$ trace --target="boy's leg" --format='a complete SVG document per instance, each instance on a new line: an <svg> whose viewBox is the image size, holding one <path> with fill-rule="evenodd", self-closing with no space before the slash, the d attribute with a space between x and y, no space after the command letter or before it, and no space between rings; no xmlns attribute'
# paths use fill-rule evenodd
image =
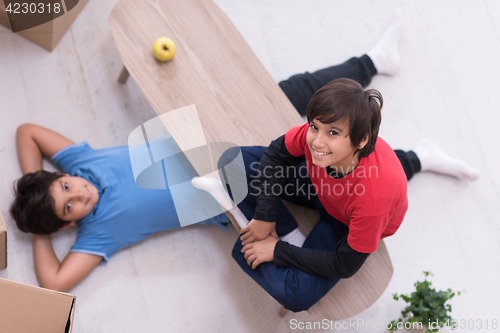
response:
<svg viewBox="0 0 500 333"><path fill-rule="evenodd" d="M307 310L324 296L340 279L321 277L309 274L295 268L278 266L271 262L262 263L256 269L252 269L247 263L241 250L242 246L241 241L238 239L233 249L233 258L237 261L241 268L261 286L274 298L287 309L295 312ZM304 248L318 249L328 251L333 251L340 240L348 234L348 227L337 221L333 222L322 219L314 228L306 239L303 245Z"/></svg>
<svg viewBox="0 0 500 333"><path fill-rule="evenodd" d="M276 266L269 262L261 264L254 270L248 265L241 250L242 246L239 237L233 249L233 256L243 270L248 274L270 294L288 309L294 311L306 310L320 299L337 283L339 279L329 279L308 274L294 268ZM255 206L255 197L252 193L252 180L256 179L258 164L266 147L242 147L241 150L235 149L225 152L220 159L218 167L222 172L221 178L231 177L231 173L239 173L239 171L226 168L241 152L247 177L246 181L249 187L249 193L238 206L249 220L253 217ZM340 240L347 235L348 231L347 227L338 221L330 221L330 219L322 219L305 240L303 247L333 251ZM279 199L277 207L278 215L276 223L276 231L280 237L297 228L297 222ZM306 176L298 182L293 182L295 175L301 175L298 173L289 175L284 185L292 184L285 199L293 201L294 193L304 197L306 206L313 208L320 203L316 196L310 196L307 201L307 192L303 193L297 192L295 187L301 184L307 185L310 180Z"/></svg>
<svg viewBox="0 0 500 333"><path fill-rule="evenodd" d="M258 189L258 175L260 172L258 169L262 155L267 147L235 147L224 152L218 163L218 167L221 178L229 195L238 205L238 214L244 215L245 223L253 218L256 205L254 190ZM280 173L282 177L286 177L283 184L277 189L273 187L272 191L280 191L275 194L281 197L277 202L277 219L275 228L278 235L282 240L299 247L301 247L305 240L305 236L299 231L298 226L295 220L281 200L282 199L313 209L316 208L317 197L308 175L305 162L297 167L290 167ZM243 158L243 163L233 163L240 158ZM209 189L205 188L208 191L213 195L218 195ZM237 221L239 221L232 210L230 210ZM242 228L244 227L238 222Z"/></svg>
<svg viewBox="0 0 500 333"><path fill-rule="evenodd" d="M232 187L242 188L242 186L248 186L248 194L257 189L257 181L258 169L262 155L267 147L254 146L252 147L236 147L229 149L223 153L218 163L221 181L227 185L230 178ZM316 194L310 180L305 161L298 166L291 166L279 173L286 178L281 187L280 193L277 193L281 198L296 204L312 209L316 209ZM240 169L240 165L231 162L235 160L241 151L244 163L244 170ZM230 188L226 186L231 198L233 195ZM246 179L242 176L242 172L246 175ZM240 184L236 184L237 181L244 182Z"/></svg>
<svg viewBox="0 0 500 333"><path fill-rule="evenodd" d="M319 70L313 73L306 72L303 74L298 74L291 77L287 80L282 81L278 84L300 114L304 117L309 101L316 91L332 80L339 78L349 78L354 80L365 86L369 84L372 78L377 72L372 61L366 54L359 58L352 58L342 64Z"/></svg>
<svg viewBox="0 0 500 333"><path fill-rule="evenodd" d="M317 209L317 194L310 179L305 161L296 167L291 167L286 169L286 178L280 198L295 204L312 209Z"/></svg>
<svg viewBox="0 0 500 333"><path fill-rule="evenodd" d="M412 151L404 152L406 151L400 150L394 150L403 167L405 173L408 181L409 180L413 177L413 175L418 172L421 171L421 167L420 162L416 154Z"/></svg>
<svg viewBox="0 0 500 333"><path fill-rule="evenodd" d="M391 23L377 43L367 54L359 58L352 58L343 64L320 70L311 74L309 73L295 75L286 80L279 83L280 86L300 114L304 117L310 99L316 91L332 80L339 78L350 78L360 83L363 87L368 85L375 74L394 75L397 71L400 63L398 49L399 39L401 26L400 23L401 11L396 11L391 18Z"/></svg>
<svg viewBox="0 0 500 333"><path fill-rule="evenodd" d="M242 195L235 193L234 189L237 188L240 193L246 185L248 192L243 201L239 202L237 206L249 221L253 218L256 202L254 192L257 185L256 181L258 173L258 169L261 157L267 147L253 146L255 147L238 147L232 148L223 153L218 163L218 167L222 181L226 186L229 195L233 200L237 197ZM286 208L282 201L278 199L277 206L277 210L278 218L276 222L276 231L279 237L286 235L297 228L298 226L294 218ZM239 169L243 166L236 163L232 163L241 152L244 170ZM243 177L246 173L246 179Z"/></svg>
<svg viewBox="0 0 500 333"><path fill-rule="evenodd" d="M400 150L395 150L396 155L397 155L402 165L408 180L412 178L415 173L421 171L430 171L447 175L470 181L474 181L479 178L479 174L477 170L464 161L452 157L444 153L432 140L426 139L422 139L412 151L405 152Z"/></svg>
<svg viewBox="0 0 500 333"><path fill-rule="evenodd" d="M320 300L339 280L315 276L294 268L277 266L270 262L261 264L254 271L247 263L241 250L243 246L239 237L233 249L233 256L243 270L265 289L268 293L276 299L288 309L294 311L301 311L306 310ZM255 197L252 193L252 183L257 174L258 164L266 147L243 147L239 149L233 149L224 153L221 158L218 166L222 173L221 178L230 179L232 173L240 174L239 170L232 170L226 167L241 153L243 158L249 193L238 206L249 220L253 217L255 206ZM305 240L302 247L333 251L340 240L348 234L348 228L340 222L322 219ZM296 221L279 199L277 207L278 215L276 223L276 231L280 237L289 233L297 227ZM299 182L293 183L294 178L301 173L289 175L284 185L293 184L286 196L288 200L293 199L294 195L299 193L296 188L302 184L307 185L310 180L306 177L299 177ZM319 201L316 196L310 196L306 206L316 205ZM307 199L307 192L300 194Z"/></svg>
<svg viewBox="0 0 500 333"><path fill-rule="evenodd" d="M398 47L401 29L401 24L400 19L402 15L402 11L398 8L393 14L391 18L391 23L377 43L367 54L374 64L377 70L378 74L393 76L398 71L400 62Z"/></svg>

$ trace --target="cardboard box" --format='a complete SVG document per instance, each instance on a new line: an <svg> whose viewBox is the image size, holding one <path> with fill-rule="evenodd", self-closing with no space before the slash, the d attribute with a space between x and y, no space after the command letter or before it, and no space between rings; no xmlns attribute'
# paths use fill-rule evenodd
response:
<svg viewBox="0 0 500 333"><path fill-rule="evenodd" d="M8 29L12 29L11 28L7 13L5 10L5 5L3 0L1 0L0 3L0 24L8 28Z"/></svg>
<svg viewBox="0 0 500 333"><path fill-rule="evenodd" d="M7 266L7 234L5 225L1 212L0 213L0 269L5 269Z"/></svg>
<svg viewBox="0 0 500 333"><path fill-rule="evenodd" d="M3 333L26 333L30 332L43 333L70 333L72 330L76 297L72 295L7 280L0 278L0 293L1 297L0 306L0 331Z"/></svg>
<svg viewBox="0 0 500 333"><path fill-rule="evenodd" d="M83 8L88 2L90 0L76 0L77 4L65 13L65 14L50 21L29 29L18 32L16 33L46 49L51 52L58 43L74 21ZM0 23L9 29L11 29L11 27L7 13L5 8L5 4L3 0L0 0ZM66 0L62 0L66 4L65 8L75 3L75 0L70 1Z"/></svg>

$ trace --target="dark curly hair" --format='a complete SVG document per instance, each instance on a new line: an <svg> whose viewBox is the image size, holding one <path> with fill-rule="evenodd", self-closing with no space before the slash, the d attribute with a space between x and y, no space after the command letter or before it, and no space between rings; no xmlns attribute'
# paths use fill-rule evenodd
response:
<svg viewBox="0 0 500 333"><path fill-rule="evenodd" d="M40 170L33 173L29 173L18 179L14 185L14 189L15 199L11 206L10 211L11 215L16 222L17 226L21 231L36 234L50 234L57 231L67 223L56 216L54 211L55 201L49 192L49 188L54 181L63 176L62 174L54 172L48 172L44 170Z"/></svg>
<svg viewBox="0 0 500 333"><path fill-rule="evenodd" d="M343 119L347 119L349 123L349 134L352 145L357 148L364 139L368 136L368 143L361 149L357 149L354 153L360 152L359 157L366 157L374 150L378 136L379 129L381 122L381 109L383 105L383 98L379 91L372 89L364 90L360 84L353 80L345 78L340 78L329 82L315 93L308 104L307 111L307 119L309 123L312 120L317 119L325 124L333 123Z"/></svg>

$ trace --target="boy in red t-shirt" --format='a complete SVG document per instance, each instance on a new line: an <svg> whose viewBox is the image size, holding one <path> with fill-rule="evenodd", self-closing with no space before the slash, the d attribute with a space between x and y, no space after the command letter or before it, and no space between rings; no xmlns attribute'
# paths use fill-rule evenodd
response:
<svg viewBox="0 0 500 333"><path fill-rule="evenodd" d="M378 134L381 117L382 97L378 91L371 89L365 91L360 84L350 79L341 78L330 82L315 93L308 105L307 112L308 123L291 129L267 147L244 147L227 151L220 160L219 169L225 171L224 180L231 171L228 166L240 150L243 157L249 186L249 195L237 206L249 220L233 250L233 257L247 273L286 308L293 311L307 310L329 291L340 279L352 276L377 247L380 240L395 233L402 222L408 207L407 194L407 182L416 172L430 170L470 180L478 179L476 171L463 162L445 155L431 141L423 140L412 152L394 151ZM318 210L320 214L320 221L306 238L297 230L297 224L280 199Z"/></svg>
<svg viewBox="0 0 500 333"><path fill-rule="evenodd" d="M234 246L233 256L240 266L276 300L292 311L305 311L327 293L340 279L352 276L362 265L368 256L377 249L380 239L394 234L402 222L407 209L407 181L418 171L435 171L468 180L477 180L477 172L464 162L447 156L432 141L424 140L411 152L393 151L385 141L378 137L383 102L381 94L374 89L364 90L373 75L379 73L391 75L397 70L398 58L397 50L398 24L397 19L389 28L375 48L361 58L353 58L341 65L325 69L312 74L307 73L294 76L279 85L302 115L307 114L307 123L292 129L266 147L244 147L230 149L223 154L218 165L223 180L232 179L231 186L242 170L232 170L238 163L231 163L240 152L244 161L248 194L238 207L250 222L241 230L242 234ZM297 224L280 199L318 210L320 214L320 220L306 239L297 228Z"/></svg>

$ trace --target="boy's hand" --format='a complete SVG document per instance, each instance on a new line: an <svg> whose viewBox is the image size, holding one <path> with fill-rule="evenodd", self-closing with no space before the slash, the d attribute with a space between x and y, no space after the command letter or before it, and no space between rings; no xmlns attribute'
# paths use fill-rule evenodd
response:
<svg viewBox="0 0 500 333"><path fill-rule="evenodd" d="M279 238L272 234L263 240L258 241L245 245L242 249L244 256L247 261L248 265L254 270L260 263L269 262L273 261L274 257L274 251L276 244Z"/></svg>
<svg viewBox="0 0 500 333"><path fill-rule="evenodd" d="M240 238L242 242L242 245L245 245L255 241L264 239L272 233L277 236L275 229L275 222L267 222L253 219L239 232L243 235Z"/></svg>

